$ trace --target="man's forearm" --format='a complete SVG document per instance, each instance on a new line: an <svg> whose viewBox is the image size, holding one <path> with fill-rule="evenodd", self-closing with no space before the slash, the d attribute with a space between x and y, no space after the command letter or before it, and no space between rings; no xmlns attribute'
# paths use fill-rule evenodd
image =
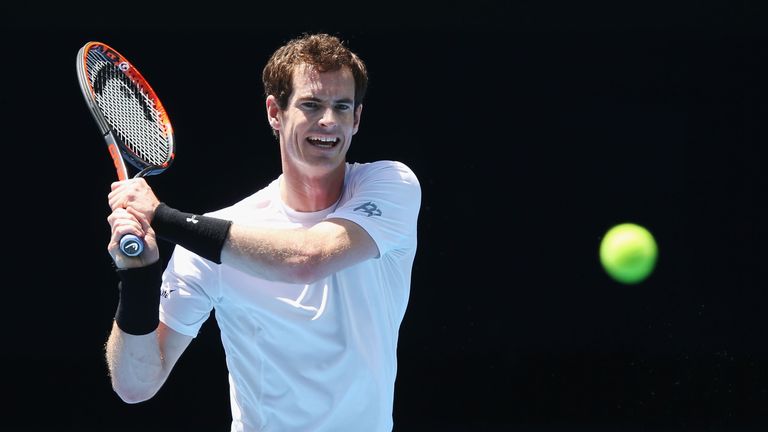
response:
<svg viewBox="0 0 768 432"><path fill-rule="evenodd" d="M137 403L150 399L159 389L167 376L164 366L156 332L140 335L132 335L124 332L114 323L106 347L106 358L113 388L118 395L127 403Z"/></svg>
<svg viewBox="0 0 768 432"><path fill-rule="evenodd" d="M271 229L253 228L236 225L232 226L222 252L222 259L226 264L237 268L245 272L265 279L290 283L311 283L323 277L378 255L378 249L372 238L363 229L353 222L341 219L320 222L309 228L285 229Z"/></svg>

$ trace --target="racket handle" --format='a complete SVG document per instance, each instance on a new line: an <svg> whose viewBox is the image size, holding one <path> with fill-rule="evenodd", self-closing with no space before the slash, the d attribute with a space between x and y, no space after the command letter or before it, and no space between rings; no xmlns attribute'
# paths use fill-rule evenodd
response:
<svg viewBox="0 0 768 432"><path fill-rule="evenodd" d="M127 256L134 257L139 255L143 252L144 246L143 242L140 238L135 235L131 234L127 234L121 238L120 243L120 251Z"/></svg>

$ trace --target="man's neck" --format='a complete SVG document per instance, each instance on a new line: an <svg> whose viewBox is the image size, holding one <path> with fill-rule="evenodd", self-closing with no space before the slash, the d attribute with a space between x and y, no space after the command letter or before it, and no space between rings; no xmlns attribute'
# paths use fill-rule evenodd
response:
<svg viewBox="0 0 768 432"><path fill-rule="evenodd" d="M296 211L305 212L312 212L325 209L337 202L341 195L344 183L346 164L342 164L331 172L317 176L310 176L293 171L284 169L280 189L281 197L285 204Z"/></svg>

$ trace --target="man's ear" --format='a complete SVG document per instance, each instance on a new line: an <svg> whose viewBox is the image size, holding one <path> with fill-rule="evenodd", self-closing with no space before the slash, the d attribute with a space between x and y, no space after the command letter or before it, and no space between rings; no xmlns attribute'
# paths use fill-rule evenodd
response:
<svg viewBox="0 0 768 432"><path fill-rule="evenodd" d="M280 109L276 99L273 95L269 95L266 100L266 109L267 113L268 121L271 127L275 130L280 130L280 120L278 116Z"/></svg>
<svg viewBox="0 0 768 432"><path fill-rule="evenodd" d="M363 105L359 104L355 109L354 120L353 131L353 135L357 133L360 124Z"/></svg>

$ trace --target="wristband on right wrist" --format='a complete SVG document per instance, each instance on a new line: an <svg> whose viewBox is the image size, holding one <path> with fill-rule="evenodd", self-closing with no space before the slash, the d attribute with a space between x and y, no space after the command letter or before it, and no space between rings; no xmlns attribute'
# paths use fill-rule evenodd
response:
<svg viewBox="0 0 768 432"><path fill-rule="evenodd" d="M150 333L155 330L159 324L160 291L163 271L161 261L159 260L145 267L126 269L118 269L117 273L120 279L118 286L119 292L118 306L114 318L118 327L126 333L134 335L142 335Z"/></svg>

